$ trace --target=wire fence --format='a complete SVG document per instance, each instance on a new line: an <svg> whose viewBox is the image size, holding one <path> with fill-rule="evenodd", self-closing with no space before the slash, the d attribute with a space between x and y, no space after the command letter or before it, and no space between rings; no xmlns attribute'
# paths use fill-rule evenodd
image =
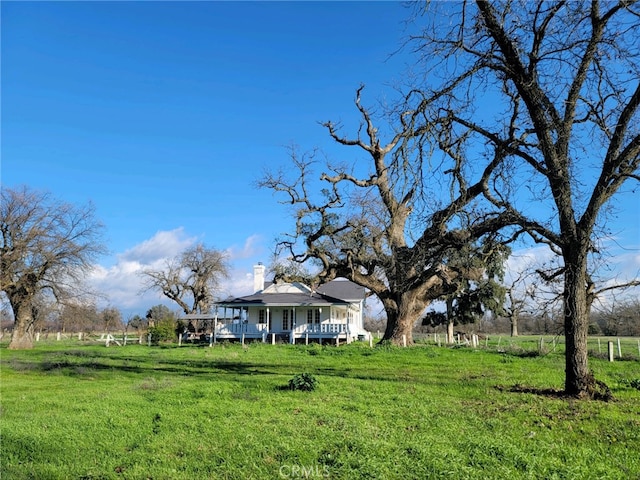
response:
<svg viewBox="0 0 640 480"><path fill-rule="evenodd" d="M565 337L561 335L526 335L515 337L505 335L465 334L459 333L455 335L453 343L448 343L445 333L415 333L413 337L414 343L418 345L429 345L443 347L462 347L484 349L499 352L506 352L540 354L558 353L565 354ZM598 358L618 360L631 360L640 361L640 337L589 336L587 342L589 356ZM53 342L82 343L100 342L108 345L149 344L147 335L132 332L126 333L57 333L44 335L36 334L35 342ZM371 332L373 337L371 344L378 342L382 337L381 332ZM0 341L9 341L11 335L1 332Z"/></svg>

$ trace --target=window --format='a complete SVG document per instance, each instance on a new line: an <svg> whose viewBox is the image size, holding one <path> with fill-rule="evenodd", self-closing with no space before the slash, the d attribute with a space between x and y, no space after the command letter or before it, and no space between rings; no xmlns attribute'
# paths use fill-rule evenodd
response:
<svg viewBox="0 0 640 480"><path fill-rule="evenodd" d="M310 324L314 323L319 324L320 322L320 318L321 310L318 308L314 309L309 309L307 312L307 323Z"/></svg>
<svg viewBox="0 0 640 480"><path fill-rule="evenodd" d="M264 309L260 309L258 313L258 323L261 324L265 324L266 322L265 310Z"/></svg>
<svg viewBox="0 0 640 480"><path fill-rule="evenodd" d="M283 309L283 321L282 319L283 330L288 330L289 328L289 310L285 309L284 311Z"/></svg>

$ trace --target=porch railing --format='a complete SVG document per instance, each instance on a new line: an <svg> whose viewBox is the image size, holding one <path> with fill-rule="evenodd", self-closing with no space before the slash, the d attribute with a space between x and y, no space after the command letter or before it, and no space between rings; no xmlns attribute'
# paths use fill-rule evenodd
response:
<svg viewBox="0 0 640 480"><path fill-rule="evenodd" d="M243 334L257 336L274 333L277 334L288 334L292 332L291 330L282 330L276 329L268 330L266 324L258 324L236 323L234 324L218 324L216 330L216 335L221 336L235 336L239 337ZM297 337L307 335L305 334L320 336L324 335L329 336L344 334L349 332L348 325L345 324L329 323L327 324L304 324L296 326L293 330L293 334Z"/></svg>
<svg viewBox="0 0 640 480"><path fill-rule="evenodd" d="M304 324L296 326L294 330L296 335L313 334L338 334L348 332L348 325L344 324L337 324L329 323L327 324Z"/></svg>
<svg viewBox="0 0 640 480"><path fill-rule="evenodd" d="M267 324L255 324L238 323L234 324L217 324L216 335L239 335L243 334L254 335L259 335L267 332Z"/></svg>

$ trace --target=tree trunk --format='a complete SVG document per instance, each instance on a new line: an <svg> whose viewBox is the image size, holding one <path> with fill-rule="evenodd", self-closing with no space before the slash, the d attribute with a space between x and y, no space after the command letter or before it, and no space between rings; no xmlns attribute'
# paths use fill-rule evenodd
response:
<svg viewBox="0 0 640 480"><path fill-rule="evenodd" d="M407 315L400 315L396 308L396 311L392 312L387 311L387 324L384 336L380 341L390 341L393 345L401 346L404 344L403 335L406 340L407 345L413 343L412 333L414 324L416 320L415 317Z"/></svg>
<svg viewBox="0 0 640 480"><path fill-rule="evenodd" d="M9 299L15 315L15 321L10 343L8 348L16 350L21 349L29 349L33 348L35 319L33 317L31 304L26 300Z"/></svg>
<svg viewBox="0 0 640 480"><path fill-rule="evenodd" d="M414 324L430 303L420 298L420 293L416 291L408 291L400 295L397 301L388 300L382 301L387 315L387 324L384 336L381 341L390 341L393 345L403 346L405 338L407 345L414 343L412 334Z"/></svg>
<svg viewBox="0 0 640 480"><path fill-rule="evenodd" d="M455 343L454 336L454 328L455 320L454 322L453 302L453 298L449 297L446 301L447 319L447 344L451 344Z"/></svg>
<svg viewBox="0 0 640 480"><path fill-rule="evenodd" d="M516 315L512 315L510 321L511 319L511 336L513 337L517 337L518 335L518 316Z"/></svg>
<svg viewBox="0 0 640 480"><path fill-rule="evenodd" d="M447 325L447 336L446 343L451 344L455 343L454 334L454 321L452 320L448 320Z"/></svg>
<svg viewBox="0 0 640 480"><path fill-rule="evenodd" d="M596 383L588 367L588 359L587 340L589 321L589 313L586 286L587 282L587 273L586 256L574 255L568 258L565 254L565 264L566 268L564 294L564 325L566 341L565 364L566 368L565 385L565 392L570 395L581 396L594 396Z"/></svg>

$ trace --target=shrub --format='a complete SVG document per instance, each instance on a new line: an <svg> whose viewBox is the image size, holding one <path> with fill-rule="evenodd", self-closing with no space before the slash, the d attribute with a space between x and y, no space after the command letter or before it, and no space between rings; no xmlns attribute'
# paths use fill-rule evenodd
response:
<svg viewBox="0 0 640 480"><path fill-rule="evenodd" d="M176 321L170 318L168 318L157 322L155 326L149 327L148 332L151 336L151 342L156 345L161 342L167 341L171 341L175 338L176 332Z"/></svg>
<svg viewBox="0 0 640 480"><path fill-rule="evenodd" d="M297 374L291 379L289 381L288 385L290 390L309 391L314 391L318 383L317 379L313 375L309 373L300 373L302 374Z"/></svg>

